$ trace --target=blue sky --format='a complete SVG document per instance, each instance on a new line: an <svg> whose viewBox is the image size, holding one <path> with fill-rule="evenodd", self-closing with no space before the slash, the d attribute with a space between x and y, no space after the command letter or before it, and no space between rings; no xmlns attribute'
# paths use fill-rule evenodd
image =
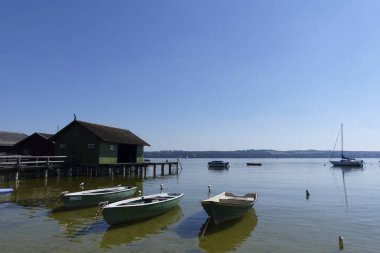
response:
<svg viewBox="0 0 380 253"><path fill-rule="evenodd" d="M341 123L345 123L345 150L380 150L380 118L377 114L380 107L380 14L380 1L312 1L290 0L242 1L204 0L182 1L173 0L97 1L30 1L2 0L0 6L0 130L28 133L41 132L54 133L72 121L74 112L80 120L128 129L152 145L145 150L218 150L263 149L291 150L298 149L332 149Z"/></svg>

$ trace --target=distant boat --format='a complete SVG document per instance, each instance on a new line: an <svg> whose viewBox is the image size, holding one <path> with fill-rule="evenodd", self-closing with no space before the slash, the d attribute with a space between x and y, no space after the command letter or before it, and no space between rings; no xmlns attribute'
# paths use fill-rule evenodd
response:
<svg viewBox="0 0 380 253"><path fill-rule="evenodd" d="M255 203L257 199L257 193L249 193L243 196L238 196L232 193L228 192L224 192L215 196L202 201L201 202L202 207L213 221L216 224L241 217L249 211Z"/></svg>
<svg viewBox="0 0 380 253"><path fill-rule="evenodd" d="M358 167L362 167L364 162L362 161L364 160L358 160L353 158L349 158L344 156L343 147L343 124L341 124L341 128L340 132L341 138L341 160L335 161L330 160L330 163L334 165L332 166L337 166L337 167L341 166Z"/></svg>
<svg viewBox="0 0 380 253"><path fill-rule="evenodd" d="M247 166L260 166L263 164L259 163L247 163Z"/></svg>
<svg viewBox="0 0 380 253"><path fill-rule="evenodd" d="M138 197L124 200L116 202L111 204L107 204L103 207L102 214L104 219L108 224L112 225L138 220L153 217L161 214L166 212L170 209L178 205L184 193L159 193L161 194L156 194Z"/></svg>
<svg viewBox="0 0 380 253"><path fill-rule="evenodd" d="M228 169L229 167L229 162L219 161L210 161L212 162L208 162L208 168L211 169Z"/></svg>
<svg viewBox="0 0 380 253"><path fill-rule="evenodd" d="M69 193L64 191L61 195L61 199L64 203L65 206L71 208L76 207L80 207L95 206L104 201L115 202L120 200L125 199L135 194L137 187L131 186L120 186L116 187L106 188Z"/></svg>

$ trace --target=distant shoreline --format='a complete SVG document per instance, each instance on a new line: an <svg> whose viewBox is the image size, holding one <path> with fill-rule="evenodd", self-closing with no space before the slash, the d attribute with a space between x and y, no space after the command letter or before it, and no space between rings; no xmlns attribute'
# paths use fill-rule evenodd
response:
<svg viewBox="0 0 380 253"><path fill-rule="evenodd" d="M332 157L332 151L324 150L297 150L287 151L265 150L247 150L225 151L194 151L171 150L167 151L144 151L144 158L332 158L340 158L340 152L336 151L334 153ZM345 151L344 155L348 157L359 158L380 158L380 151Z"/></svg>

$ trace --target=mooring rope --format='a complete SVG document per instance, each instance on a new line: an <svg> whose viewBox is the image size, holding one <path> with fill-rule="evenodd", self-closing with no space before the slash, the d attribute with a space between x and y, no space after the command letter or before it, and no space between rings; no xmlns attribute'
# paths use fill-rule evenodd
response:
<svg viewBox="0 0 380 253"><path fill-rule="evenodd" d="M105 206L108 204L108 201L103 201L105 202L100 202L99 204L99 208L98 208L94 219L95 219L94 223L92 223L84 230L86 231L90 230L93 224L97 224L95 223L99 220L98 219L100 212L104 207Z"/></svg>
<svg viewBox="0 0 380 253"><path fill-rule="evenodd" d="M203 237L207 229L210 219L211 221L211 216L210 218L209 216L205 227L203 230L201 237Z"/></svg>

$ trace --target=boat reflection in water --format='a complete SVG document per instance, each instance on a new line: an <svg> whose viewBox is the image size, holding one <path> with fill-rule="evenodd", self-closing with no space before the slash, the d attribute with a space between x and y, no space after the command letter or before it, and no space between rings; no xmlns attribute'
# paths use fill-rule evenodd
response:
<svg viewBox="0 0 380 253"><path fill-rule="evenodd" d="M347 174L353 174L358 172L362 172L364 171L363 167L359 167L355 166L354 167L348 166L334 166L330 168L334 171L341 171L342 173L342 181L345 198L345 202L347 209L349 203L347 191L345 176Z"/></svg>
<svg viewBox="0 0 380 253"><path fill-rule="evenodd" d="M136 221L115 226L110 226L104 234L100 246L102 248L109 248L113 246L130 243L144 238L149 235L162 233L168 226L172 225L181 219L183 215L182 210L180 206L176 206L167 212L163 214L149 219Z"/></svg>
<svg viewBox="0 0 380 253"><path fill-rule="evenodd" d="M94 223L96 219L96 215L98 211L99 207L85 208L70 209L63 207L53 209L49 214L49 217L58 221L60 228L61 232L65 233L69 237L73 237L85 234L90 232L90 229L94 229ZM100 217L97 217L98 222L102 221L101 214Z"/></svg>
<svg viewBox="0 0 380 253"><path fill-rule="evenodd" d="M199 238L199 246L207 252L224 252L236 250L246 239L250 236L258 222L258 217L257 217L254 209L252 208L249 212L240 219L227 221L216 225L212 222L208 222L209 218L208 217L200 229Z"/></svg>

